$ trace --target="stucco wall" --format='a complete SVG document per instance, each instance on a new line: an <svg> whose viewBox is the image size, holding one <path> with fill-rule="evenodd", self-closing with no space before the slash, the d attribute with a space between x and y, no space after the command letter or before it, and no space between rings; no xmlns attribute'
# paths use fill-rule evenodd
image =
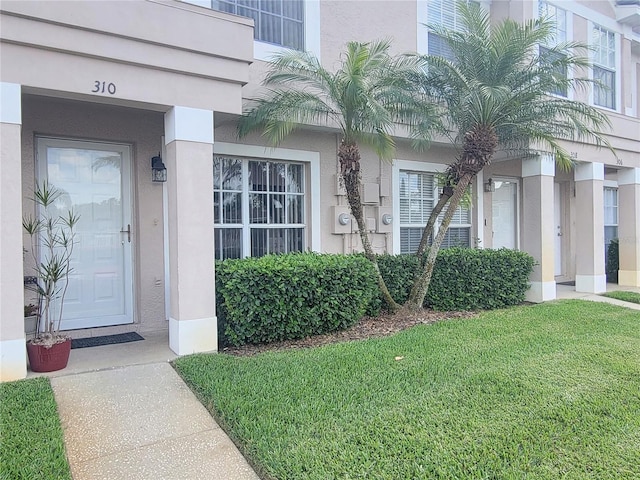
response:
<svg viewBox="0 0 640 480"><path fill-rule="evenodd" d="M58 91L67 95L95 97L97 101L129 105L133 102L161 105L163 110L175 105L237 113L241 112L241 88L248 80L248 66L252 56L252 20L175 1L168 0L163 2L148 1L52 2L20 1L3 1L0 10L0 25L2 32L2 52L0 56L2 80L34 88ZM110 90L102 88L102 82L112 86Z"/></svg>

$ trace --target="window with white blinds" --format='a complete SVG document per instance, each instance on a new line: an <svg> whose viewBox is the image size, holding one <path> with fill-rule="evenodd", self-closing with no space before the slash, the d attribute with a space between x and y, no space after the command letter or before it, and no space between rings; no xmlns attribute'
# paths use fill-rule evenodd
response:
<svg viewBox="0 0 640 480"><path fill-rule="evenodd" d="M215 156L213 165L214 175L214 207L215 251L216 259L239 258L250 256L257 257L272 253L283 253L303 251L305 247L305 169L303 164L257 159L248 159L235 157Z"/></svg>
<svg viewBox="0 0 640 480"><path fill-rule="evenodd" d="M429 0L427 8L428 10L427 18L429 26L440 26L450 30L459 31L463 31L459 10L455 1L451 0ZM428 54L444 57L449 60L454 60L451 50L441 37L433 32L428 31ZM479 3L472 0L467 0L467 3Z"/></svg>
<svg viewBox="0 0 640 480"><path fill-rule="evenodd" d="M419 245L424 228L434 207L438 202L439 190L436 177L434 173L419 172L400 170L399 175L399 205L400 217L399 221L400 231L400 253L414 253ZM463 246L469 247L471 243L471 223L470 210L463 206L458 206L443 242L442 247ZM434 229L434 234L437 234L442 215L441 214Z"/></svg>
<svg viewBox="0 0 640 480"><path fill-rule="evenodd" d="M549 55L549 49L555 47L562 43L566 42L568 37L567 16L566 10L550 4L544 1L539 1L539 16L543 18L547 18L555 22L552 36L547 41L545 45L540 45L540 56ZM555 69L555 74L564 78L567 78L567 69L564 67L559 67ZM567 95L567 88L559 88L548 93L566 97ZM552 58L556 55L558 56L561 54L556 53L548 59L552 61L556 61L561 58Z"/></svg>
<svg viewBox="0 0 640 480"><path fill-rule="evenodd" d="M598 25L594 25L593 30L593 78L597 83L594 87L594 105L616 109L616 42L615 33L609 31Z"/></svg>
<svg viewBox="0 0 640 480"><path fill-rule="evenodd" d="M211 5L212 9L251 18L254 20L254 36L256 40L298 50L304 50L304 0L212 0Z"/></svg>

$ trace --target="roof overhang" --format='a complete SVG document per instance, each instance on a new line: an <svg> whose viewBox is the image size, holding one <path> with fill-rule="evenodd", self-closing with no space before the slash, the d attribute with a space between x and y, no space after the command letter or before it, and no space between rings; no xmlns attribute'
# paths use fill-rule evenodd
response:
<svg viewBox="0 0 640 480"><path fill-rule="evenodd" d="M634 29L640 28L640 2L635 1L633 2L617 2L616 11L616 17L617 21L621 23L626 25L630 25Z"/></svg>

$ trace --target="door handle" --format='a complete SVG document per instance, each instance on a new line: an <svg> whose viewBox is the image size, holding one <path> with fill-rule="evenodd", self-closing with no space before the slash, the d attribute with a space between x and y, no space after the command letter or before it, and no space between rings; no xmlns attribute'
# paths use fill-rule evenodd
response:
<svg viewBox="0 0 640 480"><path fill-rule="evenodd" d="M131 243L131 226L129 223L126 230L120 230L120 233L127 233L127 237L128 243Z"/></svg>

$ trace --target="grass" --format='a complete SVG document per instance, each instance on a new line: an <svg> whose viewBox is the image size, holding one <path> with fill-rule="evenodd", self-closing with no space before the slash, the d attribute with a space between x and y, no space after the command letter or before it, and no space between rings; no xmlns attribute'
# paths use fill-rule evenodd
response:
<svg viewBox="0 0 640 480"><path fill-rule="evenodd" d="M267 353L252 357L201 354L177 359L174 366L265 478L284 479L587 479L640 479L640 317L637 312L607 304L577 301L563 301L483 313L476 319L446 321L430 326L419 326L387 338L332 345L313 349Z"/></svg>
<svg viewBox="0 0 640 480"><path fill-rule="evenodd" d="M603 296L620 300L632 303L640 304L640 293L633 292L629 291L614 291L603 294Z"/></svg>
<svg viewBox="0 0 640 480"><path fill-rule="evenodd" d="M72 480L64 449L63 436L53 392L47 377L0 384L0 480L30 480L35 479Z"/></svg>

